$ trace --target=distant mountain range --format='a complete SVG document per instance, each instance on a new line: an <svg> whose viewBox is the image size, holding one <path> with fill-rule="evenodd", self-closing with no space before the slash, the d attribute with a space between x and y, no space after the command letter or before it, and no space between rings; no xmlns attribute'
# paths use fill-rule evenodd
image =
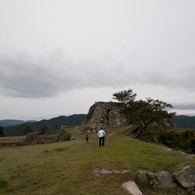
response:
<svg viewBox="0 0 195 195"><path fill-rule="evenodd" d="M17 120L8 119L4 120L0 120L0 126L4 127L18 125L31 122L36 122L36 120L26 120L28 121L21 120Z"/></svg>
<svg viewBox="0 0 195 195"><path fill-rule="evenodd" d="M195 129L195 116L194 116L179 115L174 117L173 118L173 122L175 123L176 127L184 128L188 128Z"/></svg>
<svg viewBox="0 0 195 195"><path fill-rule="evenodd" d="M47 120L36 121L30 120L31 121L15 120L0 120L0 127L1 125L4 129L4 134L7 136L16 136L23 135L23 131L26 126L30 126L36 131L38 130L39 126L43 125L41 124L46 124L50 126L48 133L50 133L54 130L58 130L60 129L62 125L69 126L81 125L81 124L84 120L86 116L86 114L74 114L76 115L66 116L61 116L57 117ZM183 128L188 128L195 129L195 116L178 115L178 116L173 117L173 122L175 123L176 127Z"/></svg>
<svg viewBox="0 0 195 195"><path fill-rule="evenodd" d="M5 120L8 122L6 123L12 126L5 126L3 127L5 136L15 136L24 135L23 132L23 131L26 126L30 126L31 127L36 131L38 131L38 129L41 125L46 124L50 126L50 129L46 132L49 134L54 130L58 130L60 129L62 125L69 126L81 125L81 124L84 120L86 116L86 114L74 114L76 115L66 116L61 116L50 119L49 120L33 121L23 123L22 121L12 120L11 119L9 124L8 121L10 120ZM17 123L21 123L18 125L13 125L13 122ZM2 126L1 124L0 126Z"/></svg>

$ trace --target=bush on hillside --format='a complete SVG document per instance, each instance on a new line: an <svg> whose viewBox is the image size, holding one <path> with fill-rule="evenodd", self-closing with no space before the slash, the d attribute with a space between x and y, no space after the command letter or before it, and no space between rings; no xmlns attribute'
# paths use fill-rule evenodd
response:
<svg viewBox="0 0 195 195"><path fill-rule="evenodd" d="M194 153L195 151L195 131L193 130L187 130L181 133L178 133L174 131L166 132L161 133L160 138L159 136L159 141L164 144L171 148L182 150L188 153Z"/></svg>
<svg viewBox="0 0 195 195"><path fill-rule="evenodd" d="M96 104L95 104L91 106L87 115L86 116L85 121L84 119L84 123L86 123L92 118L95 108Z"/></svg>
<svg viewBox="0 0 195 195"><path fill-rule="evenodd" d="M195 152L195 130L193 129L172 128L160 129L162 128L160 128L150 128L148 129L137 137L139 139L143 141L150 142L158 142L163 144L173 149L180 150L185 152L194 154ZM131 131L130 134L131 136Z"/></svg>
<svg viewBox="0 0 195 195"><path fill-rule="evenodd" d="M71 134L67 131L64 129L62 129L60 134L59 137L59 142L67 141L71 140Z"/></svg>
<svg viewBox="0 0 195 195"><path fill-rule="evenodd" d="M195 138L191 140L191 148L192 146L191 150L194 155L195 153Z"/></svg>

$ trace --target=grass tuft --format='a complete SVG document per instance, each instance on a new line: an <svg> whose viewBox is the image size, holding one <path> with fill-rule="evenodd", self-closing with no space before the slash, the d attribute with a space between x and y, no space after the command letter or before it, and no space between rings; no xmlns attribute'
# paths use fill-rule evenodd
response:
<svg viewBox="0 0 195 195"><path fill-rule="evenodd" d="M0 187L5 187L8 183L6 180L0 177Z"/></svg>

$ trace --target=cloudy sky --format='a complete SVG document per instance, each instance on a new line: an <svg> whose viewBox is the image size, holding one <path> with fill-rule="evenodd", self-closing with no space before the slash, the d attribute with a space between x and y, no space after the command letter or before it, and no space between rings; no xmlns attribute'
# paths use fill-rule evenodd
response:
<svg viewBox="0 0 195 195"><path fill-rule="evenodd" d="M87 113L90 106L97 101L112 101L112 94L123 90L131 89L138 94L137 99L149 97L162 100L172 104L177 114L195 115L195 5L195 0L81 0L0 0L0 120L7 119L46 119L61 115Z"/></svg>

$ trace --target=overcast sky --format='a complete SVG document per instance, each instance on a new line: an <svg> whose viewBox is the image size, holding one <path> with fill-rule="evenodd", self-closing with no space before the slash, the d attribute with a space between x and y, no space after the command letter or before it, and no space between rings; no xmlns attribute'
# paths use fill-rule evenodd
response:
<svg viewBox="0 0 195 195"><path fill-rule="evenodd" d="M91 105L97 101L112 101L113 93L124 90L131 89L138 94L137 98L142 99L149 97L162 100L172 104L177 114L195 115L195 10L195 0L81 0L0 0L0 120L7 119L34 119L38 120L47 119L61 115L87 113Z"/></svg>

